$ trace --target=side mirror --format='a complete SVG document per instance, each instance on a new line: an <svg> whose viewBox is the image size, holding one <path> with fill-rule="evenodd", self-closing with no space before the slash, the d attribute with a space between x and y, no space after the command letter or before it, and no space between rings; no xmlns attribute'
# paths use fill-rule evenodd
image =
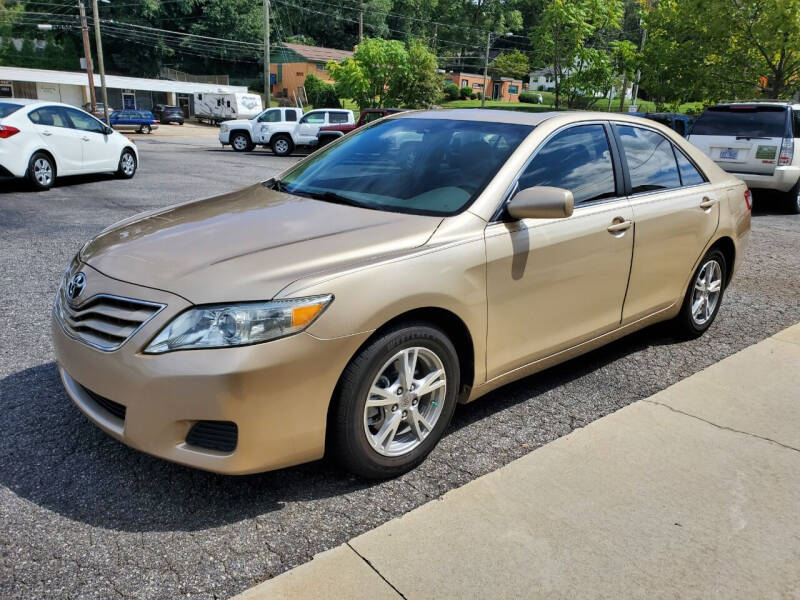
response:
<svg viewBox="0 0 800 600"><path fill-rule="evenodd" d="M105 135L110 135L115 131L109 126L105 126L105 127L104 131Z"/></svg>
<svg viewBox="0 0 800 600"><path fill-rule="evenodd" d="M572 192L565 189L546 186L536 186L521 190L510 201L507 206L508 213L515 219L531 218L535 219L554 218L565 218L573 215L574 201Z"/></svg>

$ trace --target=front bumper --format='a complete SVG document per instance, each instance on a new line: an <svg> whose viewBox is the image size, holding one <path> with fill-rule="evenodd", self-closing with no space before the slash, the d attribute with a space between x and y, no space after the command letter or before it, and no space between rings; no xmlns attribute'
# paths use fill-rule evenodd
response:
<svg viewBox="0 0 800 600"><path fill-rule="evenodd" d="M776 167L772 175L761 175L745 173L730 173L745 182L750 189L757 189L774 190L784 192L788 192L800 179L800 166L791 165Z"/></svg>
<svg viewBox="0 0 800 600"><path fill-rule="evenodd" d="M68 395L85 415L110 435L136 449L181 464L225 474L245 474L289 466L321 458L324 454L327 411L338 377L367 334L323 340L304 333L262 344L235 348L180 351L157 355L142 354L143 348L166 323L190 305L182 297L109 279L85 265L80 266L93 286L89 297L103 288L105 293L168 304L116 351L106 352L93 348L67 334L54 314L52 322L52 334L59 370ZM186 442L191 427L199 420L234 422L239 430L234 451L225 452L195 446ZM95 397L100 396L124 407L124 418L117 417Z"/></svg>

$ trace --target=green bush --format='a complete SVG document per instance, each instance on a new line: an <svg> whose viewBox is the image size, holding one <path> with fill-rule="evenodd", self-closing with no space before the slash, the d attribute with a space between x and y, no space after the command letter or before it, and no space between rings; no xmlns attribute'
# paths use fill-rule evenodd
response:
<svg viewBox="0 0 800 600"><path fill-rule="evenodd" d="M313 74L307 74L304 84L308 102L315 108L342 108L342 105L333 85L325 82Z"/></svg>
<svg viewBox="0 0 800 600"><path fill-rule="evenodd" d="M460 92L459 87L453 83L449 83L444 86L444 94L446 99L452 101L460 99Z"/></svg>
<svg viewBox="0 0 800 600"><path fill-rule="evenodd" d="M469 99L475 98L475 94L473 90L469 87L462 87L460 90L460 99L464 100Z"/></svg>
<svg viewBox="0 0 800 600"><path fill-rule="evenodd" d="M523 103L527 103L538 104L539 102L538 96L540 95L535 92L526 91L519 94L519 101Z"/></svg>

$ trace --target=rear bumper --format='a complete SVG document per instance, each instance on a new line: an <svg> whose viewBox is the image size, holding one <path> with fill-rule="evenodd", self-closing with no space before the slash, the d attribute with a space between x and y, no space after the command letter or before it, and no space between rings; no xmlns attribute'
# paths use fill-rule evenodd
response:
<svg viewBox="0 0 800 600"><path fill-rule="evenodd" d="M734 176L742 180L752 189L762 189L786 192L790 190L800 179L800 166L791 165L777 167L772 175L760 175L745 173L730 173Z"/></svg>

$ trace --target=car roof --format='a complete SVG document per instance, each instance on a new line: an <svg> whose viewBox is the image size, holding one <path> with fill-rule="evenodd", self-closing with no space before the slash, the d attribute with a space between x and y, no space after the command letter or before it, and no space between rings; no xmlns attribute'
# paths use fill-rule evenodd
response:
<svg viewBox="0 0 800 600"><path fill-rule="evenodd" d="M564 111L530 112L517 110L473 109L447 109L439 110L404 112L386 116L391 119L415 118L426 119L443 119L516 124L536 126L549 119L558 118L562 122L601 121L613 121L637 124L649 123L647 119L622 113L615 113L588 111Z"/></svg>
<svg viewBox="0 0 800 600"><path fill-rule="evenodd" d="M24 106L32 106L36 105L49 106L58 106L72 108L81 109L72 105L60 102L37 99L9 98L0 98L0 102L18 104Z"/></svg>
<svg viewBox="0 0 800 600"><path fill-rule="evenodd" d="M732 106L776 106L790 108L795 108L800 107L800 103L788 100L741 100L743 101L722 102L708 108Z"/></svg>

